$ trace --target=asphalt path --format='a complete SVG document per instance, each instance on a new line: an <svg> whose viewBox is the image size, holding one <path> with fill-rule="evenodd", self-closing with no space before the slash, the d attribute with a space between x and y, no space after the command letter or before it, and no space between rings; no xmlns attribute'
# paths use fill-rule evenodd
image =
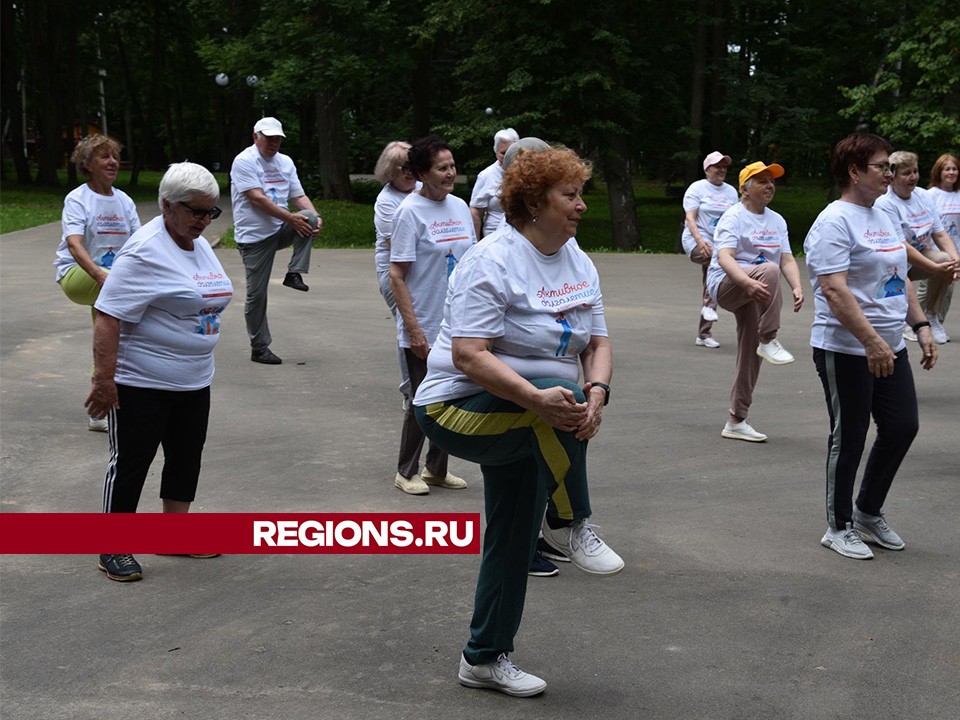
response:
<svg viewBox="0 0 960 720"><path fill-rule="evenodd" d="M938 367L923 373L910 346L920 402L921 430L888 498L887 517L908 543L904 552L878 551L870 562L848 560L819 546L825 527L823 473L828 418L808 346L810 303L797 316L785 310L780 338L798 362L762 369L750 422L771 438L762 445L721 439L735 352L734 318L724 311L715 329L720 349L695 347L700 271L683 256L596 254L615 355L613 398L589 457L594 522L627 563L622 575L597 579L564 565L558 578L531 579L514 662L548 680L546 693L530 700L460 687L456 681L457 660L467 635L479 556L239 555L208 560L140 555L146 579L132 584L109 582L88 555L0 557L0 715L6 720L56 718L443 718L493 716L500 718L810 719L860 717L951 719L960 717L960 535L955 526L960 499L958 410L960 398L960 309L946 323L958 340L942 347ZM372 250L315 250L307 295L280 286L286 252L275 268L268 314L281 367L251 364L242 315L243 270L236 250L217 250L238 294L223 317L209 433L195 512L483 512L479 469L454 458L450 468L470 482L468 489L410 497L393 488L401 415L392 321L376 287ZM60 228L55 224L0 236L0 511L13 512L99 512L107 436L87 431L83 407L91 356L90 314L61 295L51 266ZM141 510L159 511L157 469L147 479ZM230 225L227 214L210 226L213 237Z"/></svg>

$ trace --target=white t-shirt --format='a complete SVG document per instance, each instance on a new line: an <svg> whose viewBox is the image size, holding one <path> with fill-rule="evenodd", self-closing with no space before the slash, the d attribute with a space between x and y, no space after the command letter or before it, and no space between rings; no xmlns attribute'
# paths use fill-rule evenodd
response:
<svg viewBox="0 0 960 720"><path fill-rule="evenodd" d="M414 400L415 404L422 405L476 394L483 389L454 367L452 359L452 337L491 338L493 354L524 378L558 377L577 382L580 375L579 356L593 336L607 336L599 277L592 260L574 243L568 242L552 256L543 255L522 235L509 224L483 240L466 255L452 276L440 334L428 357L428 372Z"/></svg>
<svg viewBox="0 0 960 720"><path fill-rule="evenodd" d="M374 208L374 222L376 234L375 257L375 263L377 274L389 271L390 255L390 240L392 233L395 214L399 205L410 193L401 192L387 182L378 195ZM417 190L423 185L418 181L413 191Z"/></svg>
<svg viewBox="0 0 960 720"><path fill-rule="evenodd" d="M940 215L942 226L953 241L960 253L960 192L956 191L949 192L938 188L932 188L927 191L928 196L933 202Z"/></svg>
<svg viewBox="0 0 960 720"><path fill-rule="evenodd" d="M479 173L471 195L470 206L485 211L482 230L484 237L498 229L504 218L504 212L500 202L500 189L504 172L500 162L495 162Z"/></svg>
<svg viewBox="0 0 960 720"><path fill-rule="evenodd" d="M56 279L58 283L69 269L78 264L67 246L67 237L73 235L83 235L83 245L95 264L109 270L117 253L131 235L140 229L141 225L133 200L123 192L114 187L112 196L103 196L93 191L86 183L72 190L65 198L62 219L62 238L57 250L57 255L53 264L56 269Z"/></svg>
<svg viewBox="0 0 960 720"><path fill-rule="evenodd" d="M279 152L270 160L263 157L255 145L251 145L236 156L231 169L231 198L233 210L236 242L241 244L260 242L275 234L284 223L280 219L257 210L244 193L258 187L276 205L287 208L290 199L305 195L294 164L290 157Z"/></svg>
<svg viewBox="0 0 960 720"><path fill-rule="evenodd" d="M865 347L833 314L820 286L818 276L840 272L847 272L847 285L867 319L895 353L905 346L902 333L908 305L905 279L908 271L907 252L902 239L889 215L876 207L866 208L840 199L829 204L820 214L809 231L804 243L807 265L814 295L814 317L810 342L813 347L854 355L866 356Z"/></svg>
<svg viewBox="0 0 960 720"><path fill-rule="evenodd" d="M405 281L411 297L414 313L428 343L432 346L439 331L448 278L459 260L475 241L474 227L468 206L464 201L450 193L441 201L433 201L414 191L401 202L394 217L393 236L391 240L390 262L411 262ZM409 349L410 344L402 318L397 312L398 344Z"/></svg>
<svg viewBox="0 0 960 720"><path fill-rule="evenodd" d="M939 214L926 191L918 187L913 190L909 200L904 200L897 195L891 185L887 190L886 194L877 199L874 206L886 212L894 223L901 228L902 235L913 247L922 252L926 249L939 249L930 233L943 230Z"/></svg>
<svg viewBox="0 0 960 720"><path fill-rule="evenodd" d="M683 197L683 206L684 214L692 210L697 210L696 224L700 234L704 239L712 243L716 226L723 213L738 202L738 194L734 187L726 183L717 186L705 179L701 179L690 185ZM696 242L685 221L681 240L684 249L688 257L696 246Z"/></svg>
<svg viewBox="0 0 960 720"><path fill-rule="evenodd" d="M719 286L726 274L718 261L718 251L723 248L734 249L737 263L745 267L770 262L780 266L781 254L792 254L786 222L782 216L766 207L762 215L750 211L741 203L737 203L724 213L717 225L714 235L714 250L707 276L707 288L715 301Z"/></svg>
<svg viewBox="0 0 960 720"><path fill-rule="evenodd" d="M166 231L162 216L149 222L123 246L94 306L121 321L115 381L120 384L146 388L180 391L201 389L209 385L214 375L214 348L219 337L221 313L232 298L233 290L231 282L208 242L201 237L194 241L194 251L186 251L179 247Z"/></svg>

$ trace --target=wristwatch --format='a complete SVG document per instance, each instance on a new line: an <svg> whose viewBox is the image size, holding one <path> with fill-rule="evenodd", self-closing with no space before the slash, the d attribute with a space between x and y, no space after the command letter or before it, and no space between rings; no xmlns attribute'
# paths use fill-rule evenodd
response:
<svg viewBox="0 0 960 720"><path fill-rule="evenodd" d="M609 405L611 391L610 386L604 383L598 382L591 382L591 387L599 387L603 389L605 393L605 399L604 406Z"/></svg>

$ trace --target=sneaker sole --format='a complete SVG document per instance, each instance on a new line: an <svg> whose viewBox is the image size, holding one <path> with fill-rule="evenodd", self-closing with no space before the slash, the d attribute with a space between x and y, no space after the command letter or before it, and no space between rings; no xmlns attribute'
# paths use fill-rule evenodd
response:
<svg viewBox="0 0 960 720"><path fill-rule="evenodd" d="M534 577L553 577L559 575L559 570L558 568L551 571L528 571L528 575Z"/></svg>
<svg viewBox="0 0 960 720"><path fill-rule="evenodd" d="M538 551L543 557L552 561L565 563L569 563L571 562L570 558L556 551L546 551L538 546Z"/></svg>
<svg viewBox="0 0 960 720"><path fill-rule="evenodd" d="M893 545L885 542L871 531L863 526L859 526L854 522L854 529L865 543L871 543L890 550L897 551L905 549L905 543L901 543L899 546Z"/></svg>
<svg viewBox="0 0 960 720"><path fill-rule="evenodd" d="M757 443L766 442L767 438L766 436L760 437L754 437L731 432L725 429L721 431L722 438L740 440Z"/></svg>
<svg viewBox="0 0 960 720"><path fill-rule="evenodd" d="M120 576L111 574L102 563L98 563L98 569L106 574L109 579L120 582L128 582L141 580L143 577L142 573L134 573L130 575Z"/></svg>
<svg viewBox="0 0 960 720"><path fill-rule="evenodd" d="M456 490L459 489L466 489L468 486L466 482L462 484L449 484L442 480L427 479L422 476L420 477L427 485L440 488Z"/></svg>
<svg viewBox="0 0 960 720"><path fill-rule="evenodd" d="M759 352L755 353L765 361L771 364L776 365L784 365L789 364L795 362L795 357L788 360L777 360L773 359L766 355Z"/></svg>
<svg viewBox="0 0 960 720"><path fill-rule="evenodd" d="M871 551L868 555L860 555L851 553L846 551L839 545L825 536L821 541L821 545L841 555L852 559L865 560L873 559L873 555Z"/></svg>
<svg viewBox="0 0 960 720"><path fill-rule="evenodd" d="M471 688L478 689L486 689L495 690L514 697L530 697L541 694L546 688L546 682L543 686L527 690L517 691L492 682L476 680L472 678L466 678L458 673L458 679L461 685Z"/></svg>

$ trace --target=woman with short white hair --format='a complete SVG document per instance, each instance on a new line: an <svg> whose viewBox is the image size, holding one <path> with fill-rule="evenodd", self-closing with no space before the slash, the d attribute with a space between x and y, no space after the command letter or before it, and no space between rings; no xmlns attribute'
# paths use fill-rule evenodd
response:
<svg viewBox="0 0 960 720"><path fill-rule="evenodd" d="M506 152L512 144L519 140L519 134L512 128L506 128L497 132L494 137L493 149L497 160L479 173L470 200L470 211L474 222L476 235L478 239L491 233L499 227L505 217L499 198L501 184L503 177L503 160Z"/></svg>
<svg viewBox="0 0 960 720"><path fill-rule="evenodd" d="M221 314L233 296L232 284L202 232L222 213L216 205L220 191L214 176L200 165L186 163L172 164L160 182L158 203L161 213L131 237L118 254L95 305L97 313L94 334L95 378L86 405L91 417L109 416L110 457L104 482L103 511L110 513L136 513L143 485L158 448L162 446L164 458L160 489L163 512L186 513L195 498L210 410L210 387L214 373L214 349L220 336ZM131 554L100 554L98 567L113 581L141 580L143 570ZM122 548L123 537L115 543Z"/></svg>

